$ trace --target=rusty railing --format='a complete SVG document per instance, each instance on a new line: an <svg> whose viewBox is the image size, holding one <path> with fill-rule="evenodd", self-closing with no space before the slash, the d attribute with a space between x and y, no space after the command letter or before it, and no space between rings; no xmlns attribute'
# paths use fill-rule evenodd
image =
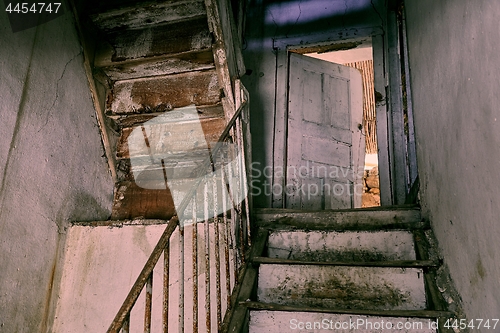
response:
<svg viewBox="0 0 500 333"><path fill-rule="evenodd" d="M148 332L205 332L218 331L222 325L223 315L233 307L231 296L234 289L239 283L242 268L245 264L246 254L250 246L250 205L248 193L250 150L249 121L248 94L245 88L236 82L237 97L234 114L216 144L211 146L210 157L199 168L200 176L184 197L177 209L177 214L169 220L166 228L110 326L107 333L143 331Z"/></svg>

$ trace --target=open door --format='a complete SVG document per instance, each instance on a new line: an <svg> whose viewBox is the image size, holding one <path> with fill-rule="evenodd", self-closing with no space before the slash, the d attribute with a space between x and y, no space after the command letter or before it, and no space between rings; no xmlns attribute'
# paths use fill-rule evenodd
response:
<svg viewBox="0 0 500 333"><path fill-rule="evenodd" d="M365 139L363 132L362 79L359 71L349 67L312 58L291 52L289 62L289 102L288 107L286 188L285 193L287 208L319 210L324 209L340 209L361 207L361 197L363 190L362 178L364 169Z"/></svg>

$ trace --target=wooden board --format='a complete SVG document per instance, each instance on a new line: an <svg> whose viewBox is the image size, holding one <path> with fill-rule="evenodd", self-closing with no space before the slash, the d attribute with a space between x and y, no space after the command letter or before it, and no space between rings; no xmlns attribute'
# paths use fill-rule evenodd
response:
<svg viewBox="0 0 500 333"><path fill-rule="evenodd" d="M108 116L114 120L119 126L123 128L127 127L131 127L139 125L156 117L162 114L164 114L160 112L155 113L139 114L116 115L112 115ZM221 105L212 105L208 106L202 106L196 107L198 114L199 119L214 118L220 118L224 117L224 111Z"/></svg>
<svg viewBox="0 0 500 333"><path fill-rule="evenodd" d="M194 0L192 1L173 1L154 3L149 2L143 3L139 3L131 6L118 8L116 9L91 15L91 20L100 30L105 31L131 29L135 29L180 21L206 16L206 12L203 0Z"/></svg>
<svg viewBox="0 0 500 333"><path fill-rule="evenodd" d="M119 62L112 62L111 59L106 59L101 57L97 58L96 67L103 67L103 70L110 79L114 81L163 75L167 75L194 71L205 70L214 68L214 61L211 48L199 51L183 53L179 54L153 57L144 59L143 58Z"/></svg>
<svg viewBox="0 0 500 333"><path fill-rule="evenodd" d="M175 207L171 193L167 190L146 189L138 186L133 182L121 182L116 185L111 219L115 220L132 219L140 217L147 219L160 219L169 220L175 214Z"/></svg>
<svg viewBox="0 0 500 333"><path fill-rule="evenodd" d="M172 24L148 27L143 29L125 31L121 30L112 32L106 35L105 42L100 45L96 62L100 66L121 61L158 56L168 54L176 54L191 51L198 51L211 48L212 42L212 38L209 31L206 17L193 20L180 22Z"/></svg>
<svg viewBox="0 0 500 333"><path fill-rule="evenodd" d="M257 224L270 226L274 224L278 224L307 229L344 230L375 230L417 228L424 228L429 226L428 222L421 222L420 209L395 209L379 208L377 209L361 209L313 212L293 210L263 209L254 210L254 219Z"/></svg>
<svg viewBox="0 0 500 333"><path fill-rule="evenodd" d="M208 71L193 72L142 79L120 81L116 82L113 89L112 96L108 96L108 103L107 108L109 113L114 114L125 114L159 112L165 111L194 104L195 106L217 104L221 99L217 76L213 70Z"/></svg>
<svg viewBox="0 0 500 333"><path fill-rule="evenodd" d="M152 127L151 131L164 134L168 132L167 140L161 143L161 150L156 150L156 152L177 152L175 153L192 151L197 146L197 142L202 142L204 139L210 148L210 143L216 142L221 134L225 127L225 118L209 118L199 120L204 133L194 133L189 130L193 127L190 122L171 123L163 124L158 124ZM117 159L130 158L127 141L131 133L136 127L128 127L123 129L117 147ZM140 155L148 156L149 151L145 150ZM140 157L137 154L135 157Z"/></svg>
<svg viewBox="0 0 500 333"><path fill-rule="evenodd" d="M362 177L362 169L364 164L365 140L362 130L363 115L361 74L356 70L348 67L293 53L290 55L289 94L287 134L287 181L285 189L286 207L300 209L312 209L316 210L361 207ZM341 175L347 175L350 179L342 179Z"/></svg>

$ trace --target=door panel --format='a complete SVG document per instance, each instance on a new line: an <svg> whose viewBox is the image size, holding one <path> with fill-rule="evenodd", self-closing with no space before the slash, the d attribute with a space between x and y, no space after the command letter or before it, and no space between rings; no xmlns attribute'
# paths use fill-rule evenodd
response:
<svg viewBox="0 0 500 333"><path fill-rule="evenodd" d="M291 53L290 58L287 148L287 185L285 189L286 207L300 209L333 209L361 207L362 179L364 163L365 139L362 130L363 113L362 104L362 83L360 71L352 68L304 56L299 54Z"/></svg>

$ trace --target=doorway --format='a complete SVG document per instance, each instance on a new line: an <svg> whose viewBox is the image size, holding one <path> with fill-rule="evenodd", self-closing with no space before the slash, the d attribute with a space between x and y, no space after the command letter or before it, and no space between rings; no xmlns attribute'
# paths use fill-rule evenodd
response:
<svg viewBox="0 0 500 333"><path fill-rule="evenodd" d="M373 53L373 48L370 40L363 43L354 48L336 51L323 51L319 49L314 52L306 53L304 55L313 58L354 68L358 70L361 74L362 79L363 109L363 133L365 137L365 157L362 184L363 186L362 192L361 207L371 207L380 206L380 185L378 167L378 151L376 129L376 110L374 80Z"/></svg>

